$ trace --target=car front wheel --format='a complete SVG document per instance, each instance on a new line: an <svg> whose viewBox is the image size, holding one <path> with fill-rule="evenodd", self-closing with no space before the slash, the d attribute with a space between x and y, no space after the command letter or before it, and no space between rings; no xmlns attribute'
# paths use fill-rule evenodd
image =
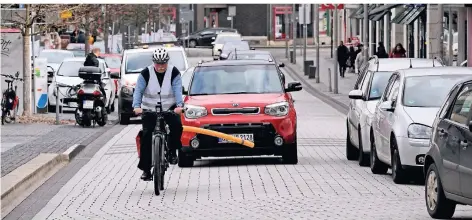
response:
<svg viewBox="0 0 472 220"><path fill-rule="evenodd" d="M370 164L371 172L374 174L386 174L388 170L388 168L386 164L379 160L378 156L377 156L375 140L373 135L372 133L370 138L371 142L370 160Z"/></svg>
<svg viewBox="0 0 472 220"><path fill-rule="evenodd" d="M350 139L350 134L348 122L346 124L347 133L346 140L346 158L349 160L354 160L358 159L358 155L359 151L352 143Z"/></svg>
<svg viewBox="0 0 472 220"><path fill-rule="evenodd" d="M297 142L295 141L294 143L290 144L286 144L283 146L282 161L286 164L297 164L298 162Z"/></svg>
<svg viewBox="0 0 472 220"><path fill-rule="evenodd" d="M439 219L449 219L453 216L456 207L456 203L446 198L443 190L441 180L436 166L434 163L429 166L427 173L425 187L425 199L427 210L429 214L432 218Z"/></svg>

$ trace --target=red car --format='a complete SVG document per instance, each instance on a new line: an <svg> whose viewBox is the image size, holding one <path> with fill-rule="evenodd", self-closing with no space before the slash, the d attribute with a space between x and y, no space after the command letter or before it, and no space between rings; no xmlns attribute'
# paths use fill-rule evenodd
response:
<svg viewBox="0 0 472 220"><path fill-rule="evenodd" d="M297 119L293 101L289 92L299 91L303 88L299 82L290 82L286 89L283 84L281 71L273 63L262 60L227 60L202 63L196 66L188 87L188 91L184 91L185 112L182 116L182 125L199 127L226 133L256 143L253 149L221 139L204 135L188 132L184 132L181 139L183 147L179 153L179 167L190 167L197 158L213 156L281 155L284 163L293 164L298 163L297 150Z"/></svg>
<svg viewBox="0 0 472 220"><path fill-rule="evenodd" d="M99 56L103 57L111 73L120 73L120 69L122 57L120 54L102 54ZM119 79L114 79L115 85L115 97L118 97L118 93L117 91L119 87Z"/></svg>

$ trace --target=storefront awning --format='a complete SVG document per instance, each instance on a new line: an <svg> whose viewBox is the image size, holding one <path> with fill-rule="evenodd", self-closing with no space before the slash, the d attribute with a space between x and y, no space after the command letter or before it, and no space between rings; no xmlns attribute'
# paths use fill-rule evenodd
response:
<svg viewBox="0 0 472 220"><path fill-rule="evenodd" d="M405 10L397 14L396 15L393 19L392 17L391 23L393 23L400 24L400 23L414 8L407 7L403 9Z"/></svg>
<svg viewBox="0 0 472 220"><path fill-rule="evenodd" d="M401 21L400 20L400 24L408 25L414 22L422 13L426 11L426 7L424 6L419 7L413 8L407 16Z"/></svg>
<svg viewBox="0 0 472 220"><path fill-rule="evenodd" d="M356 16L354 16L351 18L362 19L364 18L364 10L362 5L362 9L357 11L355 15ZM377 6L372 4L368 6L368 12L369 12L377 7Z"/></svg>
<svg viewBox="0 0 472 220"><path fill-rule="evenodd" d="M352 13L350 14L349 18L355 18L355 17L359 12L360 11L362 10L363 12L363 5L361 5L363 4L359 5L357 9Z"/></svg>
<svg viewBox="0 0 472 220"><path fill-rule="evenodd" d="M373 21L380 21L386 14L390 13L390 10L385 10L377 14L375 14L371 16L369 16L369 19Z"/></svg>
<svg viewBox="0 0 472 220"><path fill-rule="evenodd" d="M391 9L396 7L400 5L401 4L388 4L380 6L369 12L369 15L374 15L383 13L384 15L390 11Z"/></svg>

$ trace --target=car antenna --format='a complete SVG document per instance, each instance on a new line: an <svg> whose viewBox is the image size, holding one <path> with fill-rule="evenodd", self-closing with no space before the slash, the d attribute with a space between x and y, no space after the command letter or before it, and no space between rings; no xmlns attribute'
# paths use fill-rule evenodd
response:
<svg viewBox="0 0 472 220"><path fill-rule="evenodd" d="M412 65L412 59L410 59L410 67L408 68L413 68Z"/></svg>

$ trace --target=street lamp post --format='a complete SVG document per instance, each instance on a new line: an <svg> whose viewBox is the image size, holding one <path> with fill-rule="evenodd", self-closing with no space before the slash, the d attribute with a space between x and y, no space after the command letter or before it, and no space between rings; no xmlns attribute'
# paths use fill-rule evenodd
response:
<svg viewBox="0 0 472 220"><path fill-rule="evenodd" d="M307 73L305 62L306 60L307 42L307 22L308 22L306 17L307 13L307 10L309 6L309 4L303 4L303 9L304 7L303 14L303 23L304 41L303 55L304 67L304 72Z"/></svg>
<svg viewBox="0 0 472 220"><path fill-rule="evenodd" d="M316 83L320 83L319 75L319 71L320 67L319 66L320 55L319 37L319 5L317 4L316 3L314 7L315 19L315 31L316 41L315 39L316 47L316 74L315 80Z"/></svg>
<svg viewBox="0 0 472 220"><path fill-rule="evenodd" d="M292 18L293 38L293 44L292 42L293 48L293 64L296 64L296 49L297 43L296 45L297 31L297 27L295 11L296 7L296 4L293 4L292 9Z"/></svg>
<svg viewBox="0 0 472 220"><path fill-rule="evenodd" d="M367 59L368 55L368 50L369 46L368 41L368 34L369 30L368 29L368 4L364 4L364 10L363 31L363 35L364 49L363 54L365 59Z"/></svg>
<svg viewBox="0 0 472 220"><path fill-rule="evenodd" d="M338 94L338 55L338 51L337 47L334 47L334 58L335 56L334 63L334 76L333 74L334 80L334 87L333 92L334 94ZM338 36L339 30L338 32L339 27L338 20L338 8L337 10L338 5L336 4L335 3L334 16L334 23L333 30L334 28L333 34L334 42L338 42Z"/></svg>

